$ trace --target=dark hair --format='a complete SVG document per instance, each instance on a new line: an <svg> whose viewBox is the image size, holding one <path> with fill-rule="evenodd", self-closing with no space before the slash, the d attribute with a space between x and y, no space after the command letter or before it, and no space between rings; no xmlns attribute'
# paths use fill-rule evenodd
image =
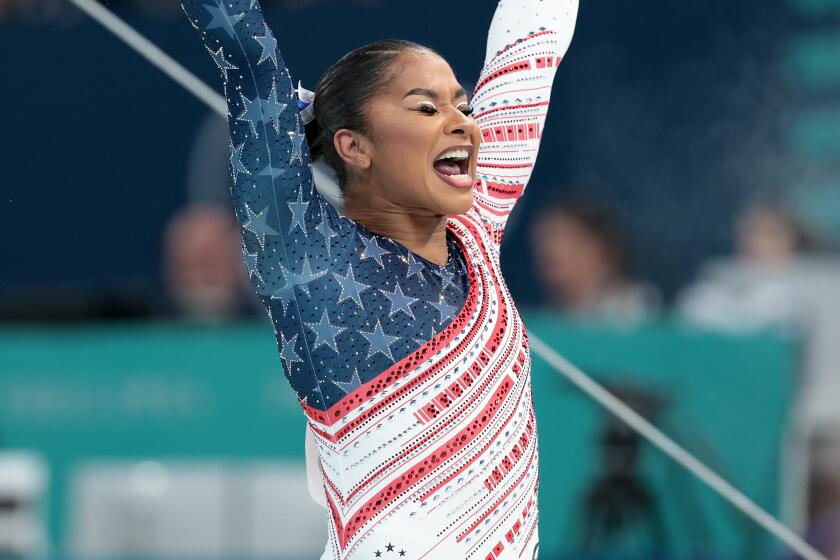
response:
<svg viewBox="0 0 840 560"><path fill-rule="evenodd" d="M369 101L383 90L396 75L393 66L401 54L407 51L434 53L432 49L410 41L389 39L374 42L351 51L334 64L320 79L315 90L314 120L306 126L306 134L312 160L323 156L327 165L336 171L340 188L346 187L347 172L344 162L335 150L333 139L336 132L341 129L348 129L367 134L367 124L364 111Z"/></svg>

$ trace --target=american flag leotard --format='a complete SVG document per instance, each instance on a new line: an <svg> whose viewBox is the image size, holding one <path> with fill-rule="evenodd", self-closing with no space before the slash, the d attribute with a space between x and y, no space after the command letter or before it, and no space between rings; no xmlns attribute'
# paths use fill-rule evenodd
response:
<svg viewBox="0 0 840 560"><path fill-rule="evenodd" d="M241 224L244 256L250 277L273 322L284 372L300 401L316 440L329 512L329 541L323 559L530 559L537 555L537 449L530 380L530 360L525 330L499 271L499 246L508 215L526 187L537 154L554 74L572 38L578 0L506 0L500 2L490 29L486 61L471 104L482 135L472 209L447 221L448 264L437 265L342 215L315 189L307 146L297 110L297 93L257 0L181 0L184 10L223 75L229 114L234 207Z"/></svg>

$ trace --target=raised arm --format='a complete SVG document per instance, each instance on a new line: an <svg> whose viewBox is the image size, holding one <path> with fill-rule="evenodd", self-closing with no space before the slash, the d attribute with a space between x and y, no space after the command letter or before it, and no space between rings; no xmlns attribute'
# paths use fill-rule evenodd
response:
<svg viewBox="0 0 840 560"><path fill-rule="evenodd" d="M230 162L233 181L232 192L235 210L241 225L245 258L252 282L260 295L266 298L294 299L294 286L303 285L325 274L330 265L331 243L335 244L335 231L348 225L314 189L307 142L297 110L297 95L273 34L266 25L258 0L181 0L182 7L191 23L198 31L210 55L222 74L228 106L228 118L231 148Z"/></svg>
<svg viewBox="0 0 840 560"><path fill-rule="evenodd" d="M537 155L549 104L552 85L556 71L568 48L574 31L578 8L578 0L501 0L498 6L489 31L486 59L472 101L475 118L481 128L482 142L478 157L477 182L475 193L476 206L500 235L508 217L529 181Z"/></svg>

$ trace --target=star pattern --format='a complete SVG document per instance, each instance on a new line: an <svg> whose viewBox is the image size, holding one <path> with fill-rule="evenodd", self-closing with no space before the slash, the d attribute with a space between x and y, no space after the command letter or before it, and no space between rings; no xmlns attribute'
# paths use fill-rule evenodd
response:
<svg viewBox="0 0 840 560"><path fill-rule="evenodd" d="M390 349L390 345L400 340L400 337L385 334L382 328L380 320L377 319L376 325L371 332L360 331L363 336L367 339L370 344L367 357L369 359L376 354L381 353L390 360L394 362L394 357Z"/></svg>
<svg viewBox="0 0 840 560"><path fill-rule="evenodd" d="M208 47L207 49L210 53L213 60L221 72L225 81L228 79L227 70L237 70L238 67L226 60L224 56L224 49L222 46L215 52Z"/></svg>
<svg viewBox="0 0 840 560"><path fill-rule="evenodd" d="M247 220L243 223L242 227L255 235L261 247L265 248L265 237L268 235L278 235L277 231L266 224L271 207L267 207L257 214L245 203L245 210L247 214Z"/></svg>
<svg viewBox="0 0 840 560"><path fill-rule="evenodd" d="M388 254L388 252L380 247L375 237L362 236L361 239L365 247L361 256L362 260L371 258L375 260L380 267L384 266L382 259L382 256Z"/></svg>
<svg viewBox="0 0 840 560"><path fill-rule="evenodd" d="M259 173L259 177L269 177L272 179L276 179L285 176L289 171L285 168L277 168L267 164Z"/></svg>
<svg viewBox="0 0 840 560"><path fill-rule="evenodd" d="M391 302L391 310L389 316L392 316L400 312L403 312L413 319L416 317L409 306L419 300L417 298L413 298L405 295L402 290L402 289L397 281L394 291L390 293L382 291Z"/></svg>
<svg viewBox="0 0 840 560"><path fill-rule="evenodd" d="M224 91L229 110L229 160L235 206L242 228L244 261L248 277L267 308L275 328L284 370L298 398L309 406L325 410L381 373L383 369L428 342L466 301L467 264L463 254L450 248L452 281L442 278L439 267L338 213L315 189L306 138L300 124L298 96L277 46L277 37L267 26L256 4L249 10L249 1L234 3L218 0L182 0L187 16L200 33L205 48L224 79ZM388 552L383 555L396 557L399 546Z"/></svg>
<svg viewBox="0 0 840 560"><path fill-rule="evenodd" d="M348 382L334 382L334 384L340 388L347 394L352 392L359 388L362 384L358 371L358 368L354 368L354 374Z"/></svg>
<svg viewBox="0 0 840 560"><path fill-rule="evenodd" d="M291 367L295 362L304 362L297 353L295 349L298 335L296 333L290 340L286 340L283 333L281 332L280 356L285 362L287 367Z"/></svg>
<svg viewBox="0 0 840 560"><path fill-rule="evenodd" d="M406 261L408 265L407 277L410 278L418 274L422 280L422 271L425 269L422 263L417 261L413 253L409 252Z"/></svg>
<svg viewBox="0 0 840 560"><path fill-rule="evenodd" d="M266 124L270 122L277 133L281 131L281 117L289 104L278 101L277 85L275 82L267 97L263 99L258 96L253 99L250 99L240 92L242 108L242 112L237 116L237 120L249 123L251 131L254 136L258 136L257 123Z"/></svg>
<svg viewBox="0 0 840 560"><path fill-rule="evenodd" d="M215 29L221 29L225 31L230 38L234 38L236 34L234 27L237 24L243 19L244 14L240 14L233 16L229 14L222 0L218 0L212 5L204 5L205 9L211 14L212 19L204 29L208 31Z"/></svg>
<svg viewBox="0 0 840 560"><path fill-rule="evenodd" d="M231 154L230 161L233 179L234 183L236 183L239 173L243 173L249 175L250 173L247 167L241 161L242 154L245 144L243 143L236 147L231 144Z"/></svg>
<svg viewBox="0 0 840 560"><path fill-rule="evenodd" d="M455 306L447 304L445 298L441 295L440 299L436 302L430 302L430 305L434 307L438 311L439 315L439 322L442 324L453 318L455 313L457 309Z"/></svg>
<svg viewBox="0 0 840 560"><path fill-rule="evenodd" d="M263 281L262 277L257 267L258 261L259 253L248 253L247 248L243 248L243 256L249 276L249 277L253 279L255 275L261 284Z"/></svg>
<svg viewBox="0 0 840 560"><path fill-rule="evenodd" d="M326 309L324 309L321 319L318 323L306 323L307 327L316 335L316 339L313 345L313 350L317 349L321 346L327 346L337 353L339 350L334 337L347 329L344 327L335 327L330 321ZM358 372L355 376L358 377Z"/></svg>
<svg viewBox="0 0 840 560"><path fill-rule="evenodd" d="M338 300L339 304L351 298L363 311L364 307L360 295L362 291L370 287L369 285L356 281L352 265L350 264L346 275L342 277L334 273L336 279L340 286L341 290Z"/></svg>
<svg viewBox="0 0 840 560"><path fill-rule="evenodd" d="M280 135L282 128L280 122L282 114L288 106L288 103L279 102L278 96L276 80L267 98L262 104L261 109L264 123L271 122L276 132Z"/></svg>
<svg viewBox="0 0 840 560"><path fill-rule="evenodd" d="M440 269L441 283L441 288L444 292L448 287L453 286L455 281L454 276L448 269L444 268Z"/></svg>
<svg viewBox="0 0 840 560"><path fill-rule="evenodd" d="M308 255L304 257L302 266L300 272L295 273L289 270L284 267L283 269L286 280L286 284L285 288L299 287L308 298L310 296L309 289L309 284L319 279L328 274L326 270L314 273L311 269L310 259Z"/></svg>
<svg viewBox="0 0 840 560"><path fill-rule="evenodd" d="M251 131L254 136L258 136L258 134L256 126L257 122L263 122L263 118L262 114L260 101L258 97L253 100L248 99L244 94L240 94L241 98L241 102L243 109L239 116L237 116L237 120L247 122L251 128Z"/></svg>
<svg viewBox="0 0 840 560"><path fill-rule="evenodd" d="M257 64L261 64L267 60L271 59L276 69L278 65L276 46L277 48L277 41L267 26L264 25L265 31L265 35L261 37L254 37L254 40L263 48L262 53Z"/></svg>
<svg viewBox="0 0 840 560"><path fill-rule="evenodd" d="M296 301L296 295L294 292L294 286L289 287L285 287L267 294L264 292L259 292L263 295L268 295L272 301L279 302L282 309L282 314L284 317L288 314L288 310L291 304Z"/></svg>
<svg viewBox="0 0 840 560"><path fill-rule="evenodd" d="M317 227L317 231L322 235L325 241L325 245L328 255L330 254L331 246L331 239L339 235L335 231L330 225L328 221L326 212L322 212L321 221Z"/></svg>
<svg viewBox="0 0 840 560"><path fill-rule="evenodd" d="M289 234L298 226L306 236L306 225L304 221L309 202L302 199L302 188L297 188L298 196L296 201L289 202L288 206L292 216L291 222L289 228Z"/></svg>
<svg viewBox="0 0 840 560"><path fill-rule="evenodd" d="M292 145L292 151L290 159L290 166L297 164L302 165L303 161L302 150L304 141L306 140L306 136L304 133L300 133L296 131L290 131L288 132Z"/></svg>

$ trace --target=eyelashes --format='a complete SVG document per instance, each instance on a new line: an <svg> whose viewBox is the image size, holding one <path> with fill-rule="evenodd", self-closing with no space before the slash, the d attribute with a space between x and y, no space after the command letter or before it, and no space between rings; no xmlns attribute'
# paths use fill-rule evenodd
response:
<svg viewBox="0 0 840 560"><path fill-rule="evenodd" d="M427 115L435 115L440 111L433 104L429 103L423 103L416 110L421 113ZM465 116L471 116L473 113L473 109L466 105L459 105L458 110L462 112Z"/></svg>

